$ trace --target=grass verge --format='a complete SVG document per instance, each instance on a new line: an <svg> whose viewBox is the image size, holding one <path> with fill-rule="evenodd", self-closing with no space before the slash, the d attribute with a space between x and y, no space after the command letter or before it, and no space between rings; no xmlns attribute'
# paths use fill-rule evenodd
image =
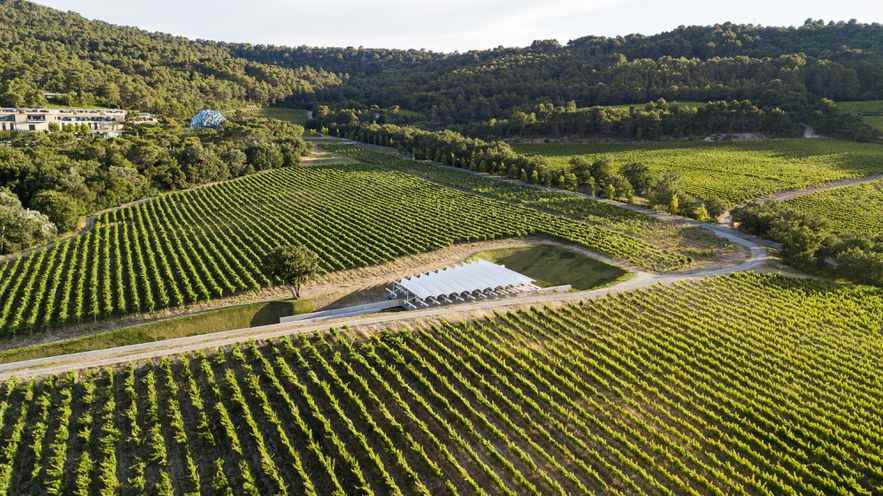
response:
<svg viewBox="0 0 883 496"><path fill-rule="evenodd" d="M291 122L295 124L304 125L308 119L308 111L303 109L288 108L282 107L261 107L259 114L264 117Z"/></svg>
<svg viewBox="0 0 883 496"><path fill-rule="evenodd" d="M570 284L575 290L585 290L612 284L626 279L631 276L629 272L593 259L571 250L551 245L540 245L536 246L509 248L485 251L474 254L467 261L482 259L497 263L535 279L539 286L548 287Z"/></svg>
<svg viewBox="0 0 883 496"><path fill-rule="evenodd" d="M281 300L234 306L209 311L106 331L87 336L11 349L0 352L0 363L6 363L136 344L223 331L278 323L281 317L302 313L307 313L314 310L313 302L302 300Z"/></svg>

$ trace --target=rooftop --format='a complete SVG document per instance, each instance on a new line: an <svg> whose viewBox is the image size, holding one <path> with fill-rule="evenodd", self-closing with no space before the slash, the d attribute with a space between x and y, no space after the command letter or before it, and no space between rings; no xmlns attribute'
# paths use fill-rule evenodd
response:
<svg viewBox="0 0 883 496"><path fill-rule="evenodd" d="M433 298L455 295L471 294L471 293L532 284L534 281L530 278L507 268L484 260L479 260L474 262L446 268L412 277L402 279L397 282L398 286L420 299Z"/></svg>

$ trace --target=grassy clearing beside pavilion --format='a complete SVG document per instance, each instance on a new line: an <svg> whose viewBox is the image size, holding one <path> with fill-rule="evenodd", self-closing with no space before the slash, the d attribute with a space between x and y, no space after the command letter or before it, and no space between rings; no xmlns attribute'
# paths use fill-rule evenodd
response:
<svg viewBox="0 0 883 496"><path fill-rule="evenodd" d="M627 279L631 274L623 270L593 259L569 249L551 245L537 245L533 246L498 249L486 251L475 254L469 260L482 259L500 264L534 279L543 287L557 286L570 284L575 290L585 290L607 285Z"/></svg>
<svg viewBox="0 0 883 496"><path fill-rule="evenodd" d="M278 323L281 317L302 313L307 313L314 310L312 302L304 300L279 300L235 306L120 328L87 336L11 349L0 352L0 363L5 363L95 350L209 333Z"/></svg>

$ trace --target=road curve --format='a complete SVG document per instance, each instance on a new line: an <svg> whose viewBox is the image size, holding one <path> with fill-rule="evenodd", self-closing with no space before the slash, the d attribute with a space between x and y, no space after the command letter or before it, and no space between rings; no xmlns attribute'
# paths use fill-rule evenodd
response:
<svg viewBox="0 0 883 496"><path fill-rule="evenodd" d="M665 222L676 222L706 229L721 238L747 249L750 254L746 260L736 265L708 268L685 272L662 274L639 271L633 272L633 277L613 286L597 289L565 293L530 294L511 298L483 301L395 313L384 313L365 316L325 320L318 322L305 321L232 330L71 354L10 363L0 365L0 380L16 377L27 378L76 371L89 368L107 366L212 348L217 348L257 340L266 340L294 334L314 332L344 326L354 329L369 329L409 323L419 319L467 318L495 311L533 305L568 303L599 298L604 296L643 289L656 285L669 285L682 281L696 280L758 269L765 265L769 258L768 245L729 226L699 222L688 218L658 212L640 207L602 199L591 198L644 214ZM604 257L588 253L609 263L619 264Z"/></svg>
<svg viewBox="0 0 883 496"><path fill-rule="evenodd" d="M611 287L566 293L537 294L424 309L405 312L385 313L353 318L344 318L314 322L298 322L287 324L278 324L219 332L85 352L16 362L0 365L0 379L37 377L160 357L210 348L216 348L250 341L271 339L294 334L306 333L346 326L352 329L362 329L403 324L420 319L438 319L455 316L459 318L510 308L553 303L568 303L599 298L608 295L641 289L660 284L667 285L682 281L696 280L760 268L767 259L766 249L762 247L751 248L751 256L739 265L675 274L653 274L639 271L630 279Z"/></svg>
<svg viewBox="0 0 883 496"><path fill-rule="evenodd" d="M424 319L465 318L495 311L533 305L576 302L650 287L656 285L669 285L682 281L696 280L757 269L763 266L768 258L767 249L747 239L734 235L721 227L720 235L750 250L750 257L738 265L705 269L682 273L658 274L638 271L629 279L611 287L566 293L531 294L510 298L483 301L395 313L384 313L352 318L344 318L314 322L300 322L253 327L139 344L10 363L0 365L0 379L37 377L154 358L205 349L222 347L250 341L271 339L294 334L314 332L344 326L354 329L369 329L407 323Z"/></svg>

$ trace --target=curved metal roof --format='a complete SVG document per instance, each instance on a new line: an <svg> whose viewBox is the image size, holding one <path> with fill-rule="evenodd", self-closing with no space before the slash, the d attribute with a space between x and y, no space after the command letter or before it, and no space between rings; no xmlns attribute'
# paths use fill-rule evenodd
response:
<svg viewBox="0 0 883 496"><path fill-rule="evenodd" d="M500 265L483 260L479 260L471 263L450 267L412 277L401 279L397 284L415 296L422 299L440 297L523 285L534 283L533 279Z"/></svg>

